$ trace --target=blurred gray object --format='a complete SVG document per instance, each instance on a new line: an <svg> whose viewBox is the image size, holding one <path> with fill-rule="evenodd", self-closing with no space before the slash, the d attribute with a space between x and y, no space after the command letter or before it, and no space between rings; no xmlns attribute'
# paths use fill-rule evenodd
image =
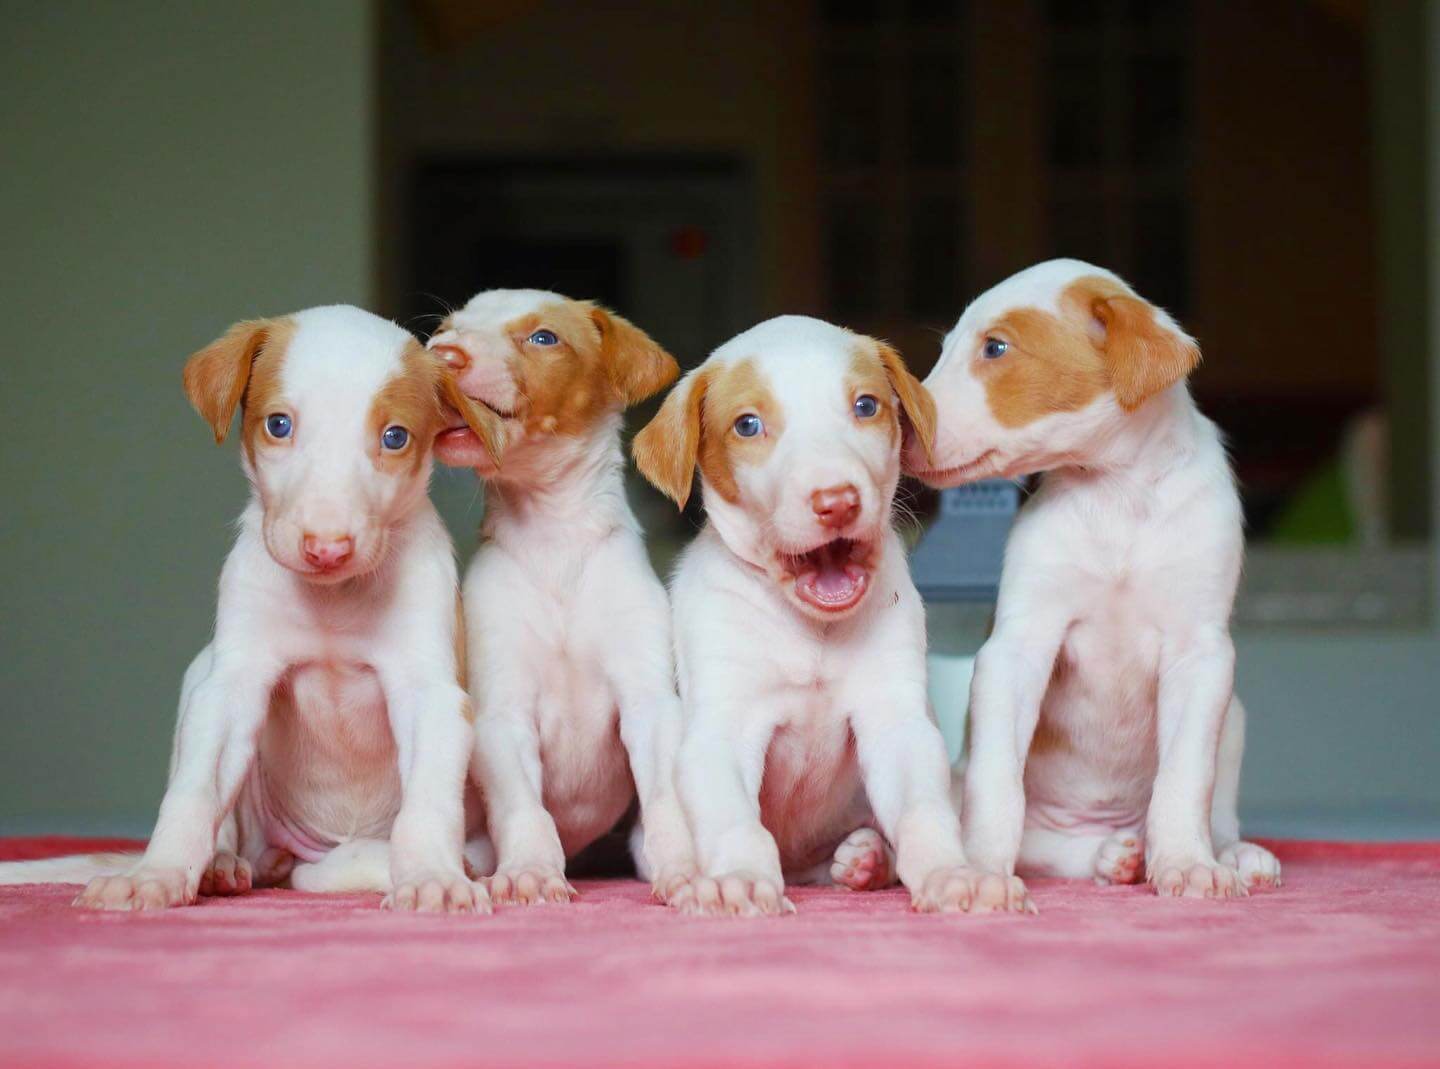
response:
<svg viewBox="0 0 1440 1069"><path fill-rule="evenodd" d="M913 576L922 596L929 601L993 601L997 594L1006 540L1019 505L1020 491L1018 484L1004 480L988 480L942 491L940 513L909 558Z"/></svg>

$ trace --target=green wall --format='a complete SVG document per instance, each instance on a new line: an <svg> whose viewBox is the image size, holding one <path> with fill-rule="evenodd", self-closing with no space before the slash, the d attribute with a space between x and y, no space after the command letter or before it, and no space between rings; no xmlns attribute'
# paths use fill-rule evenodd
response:
<svg viewBox="0 0 1440 1069"><path fill-rule="evenodd" d="M372 297L373 11L360 0L264 0L234 5L130 2L0 3L0 311L0 394L5 412L0 495L0 831L32 826L146 828L163 785L180 674L211 629L216 577L246 492L233 442L218 450L179 390L183 359L237 319L329 302L367 303Z"/></svg>

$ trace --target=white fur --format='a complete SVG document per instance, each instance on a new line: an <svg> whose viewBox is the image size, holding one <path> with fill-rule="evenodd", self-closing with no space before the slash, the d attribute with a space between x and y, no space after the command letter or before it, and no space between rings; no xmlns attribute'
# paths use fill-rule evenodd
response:
<svg viewBox="0 0 1440 1069"><path fill-rule="evenodd" d="M495 870L490 889L496 901L566 901L575 893L563 876L567 859L613 828L639 796L642 823L632 844L638 870L662 899L684 892L694 871L693 851L674 789L673 765L682 720L675 688L668 600L647 558L641 529L625 497L619 399L613 408L582 435L526 434L516 421L507 421L508 440L498 470L474 454L477 474L488 480L482 540L463 582L472 695L477 709L474 773L485 799ZM541 291L482 292L455 314L430 344L463 347L470 361L457 378L465 392L503 412L513 407L518 390L507 366L515 350L503 324L565 297ZM449 462L472 463L470 453Z"/></svg>
<svg viewBox="0 0 1440 1069"><path fill-rule="evenodd" d="M672 583L679 675L687 726L678 766L680 793L693 830L703 875L689 909L742 915L788 911L783 882L842 881L856 887L884 885L896 873L921 909L1025 908L1005 880L985 880L966 866L956 818L947 798L948 777L944 744L926 703L924 611L889 516L900 465L896 443L860 426L845 379L856 349L871 342L825 322L794 316L764 322L718 349L700 371L742 358L753 360L782 411L784 428L764 462L737 467L738 502L728 502L701 476L709 523L681 559ZM839 534L872 546L870 581L861 602L830 616L797 598L780 556L825 545ZM844 531L822 525L811 507L812 492L846 482L858 489L861 513ZM876 825L895 850L895 858L877 856L873 840L851 834ZM682 401L701 375L697 370L677 387Z"/></svg>
<svg viewBox="0 0 1440 1069"><path fill-rule="evenodd" d="M234 892L290 874L294 885L318 890L384 889L396 908L471 910L489 905L464 874L461 857L464 776L471 740L466 695L457 682L453 631L457 576L449 537L425 493L431 465L428 455L417 474L380 472L370 459L376 448L368 415L374 395L401 369L400 356L411 337L395 325L354 308L332 307L301 312L282 370L283 409L293 417L293 439L282 447L263 447L243 462L253 490L221 575L214 636L184 675L168 785L148 849L116 876L113 858L60 871L53 863L0 868L0 881L95 877L76 904L105 909L143 909L191 903L200 892ZM304 532L318 530L352 535L356 552L348 567L317 577L300 551Z"/></svg>
<svg viewBox="0 0 1440 1069"><path fill-rule="evenodd" d="M1027 306L1062 315L1059 294L1078 277L1114 275L1076 260L1039 264L994 287L970 305L945 340L942 358L926 383L938 403L939 431L933 464L913 452L906 460L936 486L1046 470L1040 489L1021 511L1007 548L994 631L978 656L970 703L971 735L964 785L965 842L972 861L996 872L1133 882L1146 876L1163 894L1242 894L1247 885L1278 883L1278 864L1267 851L1240 842L1236 809L1245 712L1233 693L1234 651L1227 626L1243 557L1242 514L1224 448L1215 426L1198 412L1182 380L1126 413L1107 392L1080 411L1051 414L1019 428L1002 427L988 407L975 356L997 316ZM1040 722L1064 743L1029 753ZM1161 327L1179 333L1172 319L1155 309Z"/></svg>

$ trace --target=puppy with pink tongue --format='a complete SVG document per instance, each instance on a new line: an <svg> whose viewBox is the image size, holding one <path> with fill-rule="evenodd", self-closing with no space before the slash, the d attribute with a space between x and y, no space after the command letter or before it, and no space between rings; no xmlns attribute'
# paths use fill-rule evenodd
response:
<svg viewBox="0 0 1440 1069"><path fill-rule="evenodd" d="M1021 881L967 867L950 798L945 747L927 706L924 613L890 517L906 425L923 444L933 441L934 403L890 346L819 320L790 315L762 323L722 346L678 384L632 446L641 473L683 507L698 467L709 522L682 558L671 585L678 673L686 726L677 764L677 788L694 836L701 874L680 906L703 913L750 915L789 912L784 882L833 883L861 891L903 882L917 910L1027 910Z"/></svg>

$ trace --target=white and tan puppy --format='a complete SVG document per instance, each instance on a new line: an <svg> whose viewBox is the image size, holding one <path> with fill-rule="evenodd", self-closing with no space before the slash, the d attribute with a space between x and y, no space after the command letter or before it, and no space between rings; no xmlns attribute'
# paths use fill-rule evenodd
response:
<svg viewBox="0 0 1440 1069"><path fill-rule="evenodd" d="M927 705L924 612L891 521L904 421L928 444L935 410L928 395L889 346L818 320L789 315L766 322L725 343L673 390L655 419L634 440L634 454L642 474L683 507L698 464L709 522L679 563L672 585L680 684L687 724L678 767L679 791L693 829L702 875L686 908L743 915L788 911L783 882L838 882L859 890L902 880L918 910L1027 909L1020 880L983 876L966 865L957 819L949 803L945 747Z"/></svg>
<svg viewBox="0 0 1440 1069"><path fill-rule="evenodd" d="M638 869L662 900L685 894L694 870L693 850L674 788L673 764L681 730L666 593L650 566L639 525L626 500L620 434L623 408L660 391L679 374L675 360L640 330L598 306L539 290L500 290L481 293L442 323L429 346L449 361L461 390L502 417L498 469L489 450L463 425L441 436L436 453L447 464L471 467L489 484L481 543L464 581L471 693L477 710L475 774L484 794L493 857L478 843L467 853L478 868L495 871L489 887L496 902L566 901L574 894L564 875L566 860L615 826L639 795L642 817L631 845Z"/></svg>
<svg viewBox="0 0 1440 1069"><path fill-rule="evenodd" d="M994 630L979 655L972 687L963 812L967 848L973 862L996 872L1150 883L1165 895L1230 896L1279 882L1279 863L1266 849L1239 840L1237 802L1245 713L1233 694L1234 652L1228 626L1243 555L1242 513L1220 434L1196 409L1184 380L1201 358L1197 346L1166 313L1144 301L1112 273L1075 260L1055 260L1022 271L973 301L945 340L940 361L927 381L940 413L934 449L909 448L906 467L936 487L1046 471L1040 489L1020 513L1007 549Z"/></svg>
<svg viewBox="0 0 1440 1069"><path fill-rule="evenodd" d="M484 889L472 885L462 866L463 794L472 733L458 650L457 575L449 537L426 495L433 437L454 420L441 399L446 387L443 365L400 327L356 308L336 306L239 324L186 363L185 392L221 442L242 408L242 462L252 493L221 575L214 637L185 672L168 786L144 857L83 857L5 866L0 882L90 882L76 904L100 909L152 909L193 903L199 894L234 894L287 877L302 889L388 889L387 907L454 912L489 909ZM489 438L493 416L472 411L476 432Z"/></svg>

